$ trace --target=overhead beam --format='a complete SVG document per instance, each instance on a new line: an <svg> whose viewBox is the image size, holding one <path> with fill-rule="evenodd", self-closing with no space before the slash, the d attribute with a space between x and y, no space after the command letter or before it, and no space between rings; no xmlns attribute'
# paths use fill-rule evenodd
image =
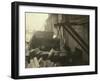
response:
<svg viewBox="0 0 100 81"><path fill-rule="evenodd" d="M54 26L60 26L61 27L62 26L73 38L82 48L82 49L88 53L89 51L89 47L81 37L71 26L68 22L67 24L65 23L59 23Z"/></svg>

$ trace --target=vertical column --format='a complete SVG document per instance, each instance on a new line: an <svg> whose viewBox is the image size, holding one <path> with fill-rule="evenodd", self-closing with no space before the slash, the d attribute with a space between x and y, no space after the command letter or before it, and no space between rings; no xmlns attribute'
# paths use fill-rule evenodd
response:
<svg viewBox="0 0 100 81"><path fill-rule="evenodd" d="M63 50L64 46L64 30L62 26L59 26L59 30L60 42L60 50ZM63 19L62 14L58 15L58 23L62 23Z"/></svg>

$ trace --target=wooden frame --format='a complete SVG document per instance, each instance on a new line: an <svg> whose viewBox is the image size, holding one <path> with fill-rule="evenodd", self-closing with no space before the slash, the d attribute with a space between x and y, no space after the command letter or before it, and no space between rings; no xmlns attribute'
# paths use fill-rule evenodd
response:
<svg viewBox="0 0 100 81"><path fill-rule="evenodd" d="M93 74L97 74L97 7L93 6L88 6L72 5L56 4L43 3L39 3L23 2L12 2L12 8L11 6L12 10L12 19L11 17L12 21L12 32L11 36L12 34L12 39L11 44L12 42L12 47L11 62L11 77L15 79L19 79L32 78L37 78L48 77L52 77L65 76L80 75ZM19 40L20 40L19 37L20 36L19 32L20 34L19 29L20 29L19 26L20 22L19 21L20 17L19 19L20 7L21 6L25 6L32 7L36 6L37 8L38 6L41 7L51 8L49 7L54 8L62 8L63 10L63 8L67 9L65 8L74 9L79 9L91 11L91 10L94 11L95 17L94 15L95 19L94 21L95 27L94 26L95 30L95 48L94 46L95 50L95 52L94 56L95 54L94 63L94 70L92 71L79 72L65 73L67 72L63 73L59 73L61 72L57 73L52 73L48 74L50 73L45 74L27 75L28 74L24 75L19 75L20 72L19 67L20 67L19 64L20 61L19 60L20 55L19 54L19 49L20 51L19 47L19 43L20 45ZM90 28L91 30L91 25ZM90 39L89 41L91 41Z"/></svg>

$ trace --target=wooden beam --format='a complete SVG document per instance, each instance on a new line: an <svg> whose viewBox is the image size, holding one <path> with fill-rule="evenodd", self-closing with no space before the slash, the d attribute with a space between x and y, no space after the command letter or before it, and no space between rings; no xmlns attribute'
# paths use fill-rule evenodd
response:
<svg viewBox="0 0 100 81"><path fill-rule="evenodd" d="M58 26L62 26L73 38L82 48L82 49L88 53L89 51L89 47L81 37L71 26L68 22L67 24L65 23L59 23L55 25Z"/></svg>

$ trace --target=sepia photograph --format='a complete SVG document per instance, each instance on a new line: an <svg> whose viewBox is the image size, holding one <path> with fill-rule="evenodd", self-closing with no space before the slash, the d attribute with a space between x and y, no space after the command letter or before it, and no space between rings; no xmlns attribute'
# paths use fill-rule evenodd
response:
<svg viewBox="0 0 100 81"><path fill-rule="evenodd" d="M64 14L40 13L29 12L25 12L25 68L36 68L47 67L51 67L72 66L89 65L89 15L84 15Z"/></svg>
<svg viewBox="0 0 100 81"><path fill-rule="evenodd" d="M48 77L64 76L81 75L93 74L97 74L97 7L92 6L74 5L55 4L43 3L22 2L12 2L12 48L11 63L12 67L11 72L11 77L15 79L35 78Z"/></svg>

